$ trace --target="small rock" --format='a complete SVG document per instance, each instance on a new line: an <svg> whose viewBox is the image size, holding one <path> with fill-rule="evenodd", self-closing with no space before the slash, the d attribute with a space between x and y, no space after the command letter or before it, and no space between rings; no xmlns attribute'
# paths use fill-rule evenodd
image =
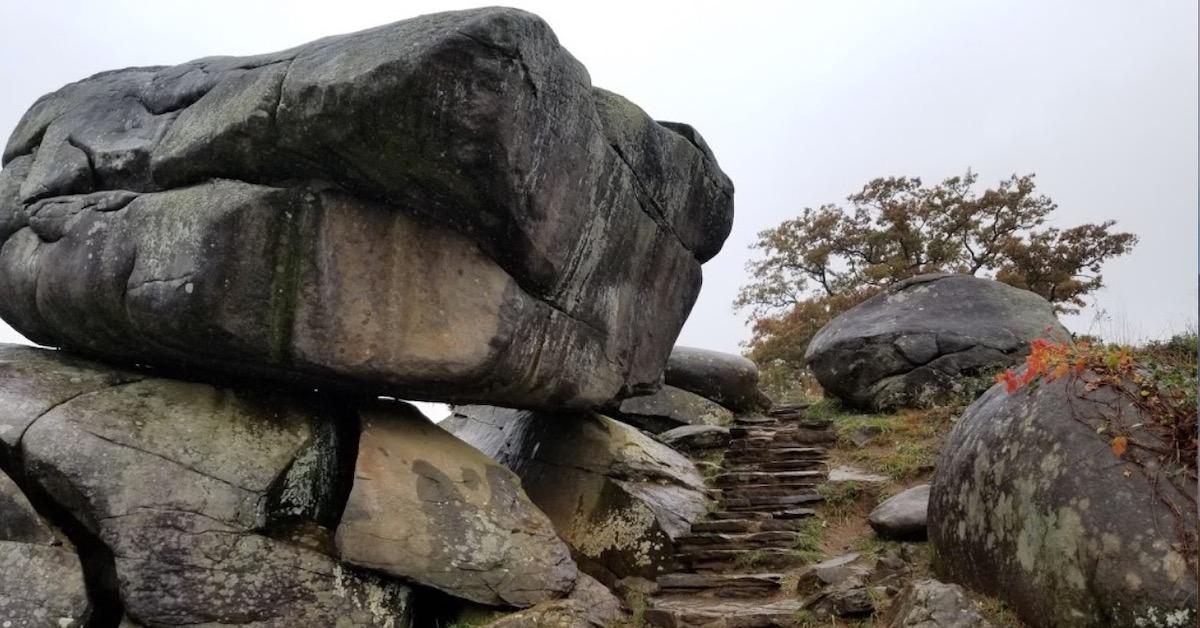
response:
<svg viewBox="0 0 1200 628"><path fill-rule="evenodd" d="M801 590L813 590L818 588L836 586L852 578L863 580L867 579L874 570L874 559L861 553L851 553L845 555L832 558L817 564L809 566L802 571L798 578L798 585Z"/></svg>
<svg viewBox="0 0 1200 628"><path fill-rule="evenodd" d="M924 579L910 583L902 592L894 604L890 613L891 621L885 625L889 628L989 628L993 625L981 615L972 601L966 596L961 586L943 583L932 579Z"/></svg>
<svg viewBox="0 0 1200 628"><path fill-rule="evenodd" d="M927 537L926 527L930 488L930 484L923 484L903 491L880 504L869 514L869 524L880 537L897 540L923 540Z"/></svg>

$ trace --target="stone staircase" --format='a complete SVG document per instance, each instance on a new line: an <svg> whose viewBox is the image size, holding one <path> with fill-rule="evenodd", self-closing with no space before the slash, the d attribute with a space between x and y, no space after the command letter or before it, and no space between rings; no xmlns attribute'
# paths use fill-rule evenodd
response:
<svg viewBox="0 0 1200 628"><path fill-rule="evenodd" d="M644 617L648 625L669 628L759 628L796 626L800 600L782 590L786 571L806 565L805 559L796 551L797 533L814 513L810 506L822 499L815 488L826 479L826 450L821 446L834 438L827 425L805 419L803 406L778 406L766 414L736 417L720 472L708 480L717 498L717 508L693 526L689 534L676 540L677 571L659 576L657 592L651 599Z"/></svg>

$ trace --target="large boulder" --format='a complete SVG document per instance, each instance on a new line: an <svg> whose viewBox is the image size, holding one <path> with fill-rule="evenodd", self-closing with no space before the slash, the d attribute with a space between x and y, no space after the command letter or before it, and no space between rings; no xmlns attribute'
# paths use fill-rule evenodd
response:
<svg viewBox="0 0 1200 628"><path fill-rule="evenodd" d="M768 409L773 403L758 387L758 368L753 362L741 356L710 350L676 345L670 354L664 375L665 384L691 392L711 400L735 412L746 412Z"/></svg>
<svg viewBox="0 0 1200 628"><path fill-rule="evenodd" d="M7 628L35 628L45 626L71 628L85 626L92 613L92 606L88 597L81 562L72 544L61 531L42 518L13 480L0 470L0 619Z"/></svg>
<svg viewBox="0 0 1200 628"><path fill-rule="evenodd" d="M453 416L438 424L516 472L531 500L549 516L560 535L574 549L579 568L612 587L617 579L632 576L654 578L672 563L674 540L687 533L692 523L707 513L708 504L703 479L689 459L629 426L601 415L586 413L565 416L484 406L457 406Z"/></svg>
<svg viewBox="0 0 1200 628"><path fill-rule="evenodd" d="M558 538L548 518L531 503L515 474L432 423L411 406L398 402L364 409L353 487L335 537L340 556L347 562L438 588L459 598L492 605L526 607L565 596L575 585L577 571L567 546Z"/></svg>
<svg viewBox="0 0 1200 628"><path fill-rule="evenodd" d="M0 397L18 402L0 407L0 434L5 459L19 465L21 476L108 550L109 562L97 581L116 580L122 605L133 623L160 626L195 624L406 626L410 616L409 588L342 565L322 551L329 544L325 530L337 520L343 498L338 489L350 480L341 454L352 440L353 415L340 405L288 391L231 389L119 371L105 379L107 368L65 358L59 368L57 352L0 345Z"/></svg>
<svg viewBox="0 0 1200 628"><path fill-rule="evenodd" d="M932 404L977 385L971 381L1018 362L1028 351L1031 340L1042 337L1069 339L1069 334L1057 320L1051 304L1034 293L986 279L966 275L930 274L902 281L838 316L816 334L806 349L805 360L824 389L850 405L875 411Z"/></svg>
<svg viewBox="0 0 1200 628"><path fill-rule="evenodd" d="M733 187L699 134L686 124L658 123L620 96L592 87L587 73L538 17L513 9L491 8L429 15L254 57L212 57L170 67L146 67L104 72L39 98L9 137L0 174L0 317L35 342L126 362L240 373L409 398L497 403L520 407L590 407L657 389L669 351L700 289L702 264L718 252L731 227Z"/></svg>
<svg viewBox="0 0 1200 628"><path fill-rule="evenodd" d="M1156 452L1166 449L1153 422L1133 401L1139 389L1121 389L1097 381L1093 373L1086 371L1008 393L1003 385L995 386L968 408L944 443L931 485L928 531L936 552L936 568L944 578L1002 599L1032 626L1195 626L1197 597L1196 514L1196 474L1192 471L1159 462ZM1115 433L1128 439L1128 450L1113 444Z"/></svg>

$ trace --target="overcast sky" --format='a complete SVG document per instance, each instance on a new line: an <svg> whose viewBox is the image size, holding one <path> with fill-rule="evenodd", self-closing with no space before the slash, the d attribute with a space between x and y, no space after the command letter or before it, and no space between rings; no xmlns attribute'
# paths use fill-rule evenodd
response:
<svg viewBox="0 0 1200 628"><path fill-rule="evenodd" d="M588 67L594 84L624 94L658 119L688 121L700 130L737 186L735 226L723 252L705 266L705 287L680 342L735 352L748 335L743 318L731 310L755 234L811 206L842 200L873 176L913 174L932 182L973 168L989 184L1014 173L1037 172L1040 189L1059 203L1055 225L1111 219L1142 238L1134 253L1105 267L1107 286L1096 301L1114 320L1093 328L1091 312L1065 320L1070 329L1130 337L1158 337L1195 321L1197 308L1197 4L1195 0L959 1L697 2L566 2L560 0L517 4L546 18L567 48ZM433 11L478 6L469 2L406 2L205 0L201 2L3 0L0 6L0 130L6 135L37 96L98 71L134 65L173 64L208 55L261 53ZM10 328L0 326L0 342L21 340Z"/></svg>

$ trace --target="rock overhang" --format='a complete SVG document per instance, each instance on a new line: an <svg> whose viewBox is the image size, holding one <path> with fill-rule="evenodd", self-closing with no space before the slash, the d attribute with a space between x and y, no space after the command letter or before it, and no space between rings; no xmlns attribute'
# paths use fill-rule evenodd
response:
<svg viewBox="0 0 1200 628"><path fill-rule="evenodd" d="M701 136L685 123L658 123L622 97L591 86L586 70L562 46L542 19L515 9L484 9L430 15L251 58L211 57L172 67L132 68L99 74L42 97L27 113L7 143L0 183L0 291L8 296L0 314L22 333L41 342L118 360L247 372L414 398L501 403L527 407L589 407L628 393L655 389L671 345L700 288L700 264L718 252L732 224L732 185ZM422 356L395 355L425 339ZM571 361L591 377L563 377ZM204 327L201 340L179 333Z"/></svg>

